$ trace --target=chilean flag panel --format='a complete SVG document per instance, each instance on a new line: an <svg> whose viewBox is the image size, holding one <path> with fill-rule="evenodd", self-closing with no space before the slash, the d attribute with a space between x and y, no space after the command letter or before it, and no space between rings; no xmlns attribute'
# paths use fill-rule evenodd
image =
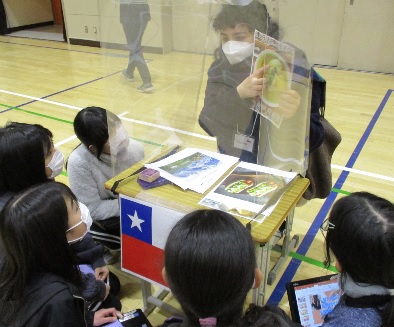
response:
<svg viewBox="0 0 394 327"><path fill-rule="evenodd" d="M182 213L152 204L120 194L121 233L122 268L128 270L137 276L162 285L167 286L162 278L161 273L164 262L164 248L168 235L172 228L179 219L183 217Z"/></svg>

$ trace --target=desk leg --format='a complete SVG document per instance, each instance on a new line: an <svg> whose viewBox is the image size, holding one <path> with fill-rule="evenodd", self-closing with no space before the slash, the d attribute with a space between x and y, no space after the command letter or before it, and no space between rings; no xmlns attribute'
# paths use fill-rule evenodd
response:
<svg viewBox="0 0 394 327"><path fill-rule="evenodd" d="M285 261L291 248L295 248L297 246L298 242L298 236L294 236L291 240L290 234L291 235L292 228L294 216L294 207L286 218L286 222L285 233L284 237L283 244L281 247L281 254L279 258L270 272L267 281L268 285L272 285L276 278L276 276L277 272Z"/></svg>
<svg viewBox="0 0 394 327"><path fill-rule="evenodd" d="M146 281L141 279L141 285L143 304L143 310L146 315L150 314L153 310L154 309L154 305L148 303L148 299L152 294L151 289L151 285L150 283Z"/></svg>
<svg viewBox="0 0 394 327"><path fill-rule="evenodd" d="M263 275L262 280L260 287L253 290L253 303L259 305L263 305L265 301L266 289L269 272L270 255L272 246L273 237L269 242L263 245L256 244L256 253L257 267L261 270Z"/></svg>
<svg viewBox="0 0 394 327"><path fill-rule="evenodd" d="M149 315L156 307L160 308L174 316L183 316L182 312L170 305L162 301L169 293L168 291L163 288L159 288L159 289L156 293L152 295L151 290L151 284L145 280L141 280L142 295L144 308L143 306L144 315Z"/></svg>

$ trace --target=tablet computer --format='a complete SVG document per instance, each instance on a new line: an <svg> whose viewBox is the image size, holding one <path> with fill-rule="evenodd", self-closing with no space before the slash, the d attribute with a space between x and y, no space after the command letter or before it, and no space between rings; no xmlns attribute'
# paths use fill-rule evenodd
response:
<svg viewBox="0 0 394 327"><path fill-rule="evenodd" d="M123 312L123 317L116 321L112 323L105 325L107 327L152 327L151 323L149 321L141 309L137 309L124 313Z"/></svg>
<svg viewBox="0 0 394 327"><path fill-rule="evenodd" d="M295 322L299 323L305 327L318 327L322 325L325 316L332 311L335 306L338 302L341 294L339 283L339 274L333 274L314 278L290 282L286 284L286 288L289 302L292 319Z"/></svg>

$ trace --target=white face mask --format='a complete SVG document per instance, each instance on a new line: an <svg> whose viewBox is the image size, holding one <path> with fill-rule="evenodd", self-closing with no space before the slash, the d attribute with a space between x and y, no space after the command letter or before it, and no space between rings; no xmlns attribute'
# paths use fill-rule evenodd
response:
<svg viewBox="0 0 394 327"><path fill-rule="evenodd" d="M109 143L112 155L116 155L121 152L127 149L130 140L127 132L123 125L121 125L116 128L116 133L109 138Z"/></svg>
<svg viewBox="0 0 394 327"><path fill-rule="evenodd" d="M231 65L241 62L247 58L253 55L254 43L243 42L237 41L229 41L222 45L222 49L225 55Z"/></svg>
<svg viewBox="0 0 394 327"><path fill-rule="evenodd" d="M62 172L64 163L64 155L59 151L61 150L56 149L54 154L47 166L47 167L51 169L52 172L50 178L53 178L57 176Z"/></svg>
<svg viewBox="0 0 394 327"><path fill-rule="evenodd" d="M78 201L79 206L81 213L81 220L86 224L87 228L88 232L89 231L92 224L92 218L90 214L90 212L86 205Z"/></svg>
<svg viewBox="0 0 394 327"><path fill-rule="evenodd" d="M67 241L69 244L73 244L83 239L83 238L87 233L89 231L92 224L92 220L89 209L82 203L80 202L78 202L81 213L81 221L76 224L68 229L67 228L66 233L77 227L83 223L85 223L86 227L87 228L85 233L80 237L76 239Z"/></svg>

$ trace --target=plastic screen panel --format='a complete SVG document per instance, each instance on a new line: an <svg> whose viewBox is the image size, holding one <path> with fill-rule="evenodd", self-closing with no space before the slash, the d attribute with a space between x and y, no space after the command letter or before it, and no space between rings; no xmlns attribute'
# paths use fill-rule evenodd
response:
<svg viewBox="0 0 394 327"><path fill-rule="evenodd" d="M122 154L115 148L120 122L129 137L144 146L144 161L149 162L161 152L163 148L179 145L184 148L198 148L234 156L248 163L254 163L285 171L305 173L308 153L310 109L310 66L304 52L294 44L282 41L282 34L278 1L261 2L257 0L233 1L179 0L169 1L118 0L110 1L99 0L100 36L106 93L98 104L120 118L116 123L108 116L109 143L115 140L111 147L112 161L116 175L123 167L119 162Z"/></svg>

